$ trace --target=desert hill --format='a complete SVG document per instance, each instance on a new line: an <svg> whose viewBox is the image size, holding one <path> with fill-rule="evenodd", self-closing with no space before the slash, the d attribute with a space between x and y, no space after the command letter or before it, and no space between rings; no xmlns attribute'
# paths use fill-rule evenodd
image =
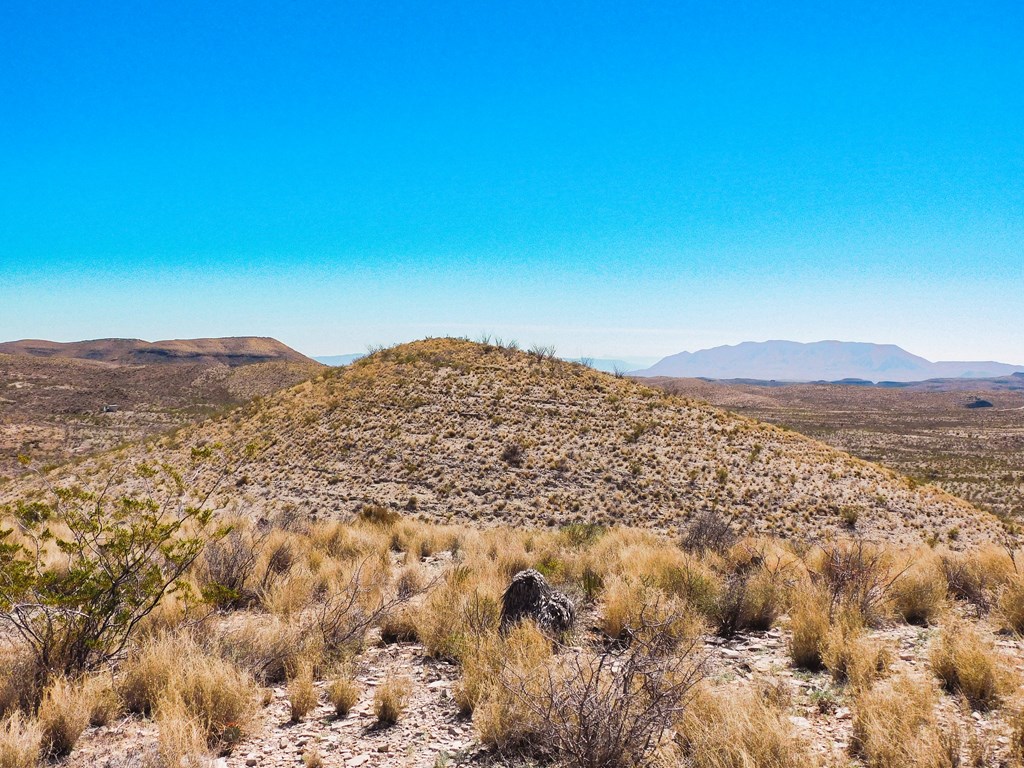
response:
<svg viewBox="0 0 1024 768"><path fill-rule="evenodd" d="M916 488L894 473L797 434L570 363L500 347L439 338L387 349L207 422L72 468L79 479L95 479L122 461L165 461L185 467L200 448L221 445L239 453L260 449L218 498L219 506L257 516L288 508L310 517L348 517L367 504L385 505L430 519L540 526L589 521L672 529L706 509L721 509L743 530L805 537L847 532L852 523L863 535L913 543L931 537L961 541L997 538L1002 532L997 519L933 487Z"/></svg>
<svg viewBox="0 0 1024 768"><path fill-rule="evenodd" d="M1007 377L975 380L933 380L897 387L789 383L766 386L746 383L679 378L647 378L642 381L678 396L697 398L749 417L794 429L866 460L877 462L920 481L932 483L982 508L1007 518L1024 517L1024 375ZM991 407L971 407L981 400Z"/></svg>
<svg viewBox="0 0 1024 768"><path fill-rule="evenodd" d="M989 361L956 362L952 361L932 362L895 345L834 341L803 343L788 341L767 341L763 342L747 342L669 356L649 368L634 373L639 376L696 377L719 379L749 379L797 382L857 379L868 381L911 382L937 378L982 378L1011 375L1024 367Z"/></svg>
<svg viewBox="0 0 1024 768"><path fill-rule="evenodd" d="M26 454L41 463L59 463L74 457L106 449L205 418L212 413L276 391L316 375L323 367L315 363L271 362L235 367L221 365L193 364L130 366L71 358L0 354L0 478L11 477L23 471L16 458Z"/></svg>
<svg viewBox="0 0 1024 768"><path fill-rule="evenodd" d="M221 364L233 367L268 362L290 362L310 364L314 361L275 339L263 337L225 337L149 342L137 339L103 339L64 343L42 340L24 340L0 343L0 354L82 359L126 365L174 364Z"/></svg>

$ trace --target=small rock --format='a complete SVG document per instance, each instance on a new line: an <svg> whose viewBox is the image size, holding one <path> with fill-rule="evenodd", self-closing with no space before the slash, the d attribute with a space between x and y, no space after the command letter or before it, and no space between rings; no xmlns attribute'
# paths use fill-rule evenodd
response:
<svg viewBox="0 0 1024 768"><path fill-rule="evenodd" d="M347 763L348 768L356 768L365 764L370 759L369 755L359 755L349 759Z"/></svg>

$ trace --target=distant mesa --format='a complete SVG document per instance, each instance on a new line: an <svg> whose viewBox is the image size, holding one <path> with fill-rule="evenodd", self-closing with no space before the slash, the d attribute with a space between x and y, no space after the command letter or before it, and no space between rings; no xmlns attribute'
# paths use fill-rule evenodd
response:
<svg viewBox="0 0 1024 768"><path fill-rule="evenodd" d="M313 360L273 338L261 337L224 337L158 341L152 342L136 339L101 339L66 343L32 339L0 343L0 354L27 355L36 357L81 359L120 365L183 364L220 364L233 367L270 362L293 362L313 364Z"/></svg>
<svg viewBox="0 0 1024 768"><path fill-rule="evenodd" d="M818 381L860 384L885 381L887 385L933 379L982 378L1003 377L1024 372L1024 366L987 361L953 362L932 362L894 345L833 341L806 343L787 341L745 342L692 352L684 352L664 358L649 368L632 373L637 376L759 380L785 382L813 382Z"/></svg>

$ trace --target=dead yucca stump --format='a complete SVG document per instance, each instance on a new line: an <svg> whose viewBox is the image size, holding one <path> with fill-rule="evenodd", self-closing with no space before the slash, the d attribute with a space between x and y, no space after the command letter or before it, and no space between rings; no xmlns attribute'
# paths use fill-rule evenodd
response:
<svg viewBox="0 0 1024 768"><path fill-rule="evenodd" d="M571 600L564 594L551 588L542 574L532 568L516 573L502 597L502 606L500 618L500 626L502 633L506 632L514 625L524 619L532 619L541 628L556 635L567 632L575 623L575 608Z"/></svg>

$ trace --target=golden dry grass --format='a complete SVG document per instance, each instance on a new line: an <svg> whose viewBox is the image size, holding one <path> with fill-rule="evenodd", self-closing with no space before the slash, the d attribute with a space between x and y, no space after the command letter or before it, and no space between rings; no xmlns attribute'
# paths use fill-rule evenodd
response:
<svg viewBox="0 0 1024 768"><path fill-rule="evenodd" d="M306 715L316 707L318 702L318 694L313 679L312 669L304 666L291 680L288 685L288 694L289 710L291 722L296 723L303 719Z"/></svg>
<svg viewBox="0 0 1024 768"><path fill-rule="evenodd" d="M37 723L24 717L20 712L16 712L0 723L0 768L37 768L40 760L42 745L42 731Z"/></svg>
<svg viewBox="0 0 1024 768"><path fill-rule="evenodd" d="M148 642L124 665L119 682L119 690L127 708L132 712L153 713L169 701L188 718L197 721L209 743L218 740L229 726L244 732L250 725L256 710L258 691L251 677L229 662L204 652L189 635L167 635Z"/></svg>
<svg viewBox="0 0 1024 768"><path fill-rule="evenodd" d="M393 725L401 718L408 704L412 691L412 681L405 675L393 675L388 677L378 685L374 695L373 710L378 722L383 725Z"/></svg>
<svg viewBox="0 0 1024 768"><path fill-rule="evenodd" d="M784 712L758 691L750 687L703 687L691 700L677 728L686 765L696 768L746 768L750 766L771 766L775 768L811 768L819 764L812 752L806 738L799 734Z"/></svg>
<svg viewBox="0 0 1024 768"><path fill-rule="evenodd" d="M984 637L973 627L964 622L952 622L943 628L931 649L929 659L932 669L947 690L963 695L975 709L987 710L998 706L1006 694L1012 690L1018 681L1016 676L1010 671L990 640Z"/></svg>
<svg viewBox="0 0 1024 768"><path fill-rule="evenodd" d="M50 757L59 758L68 755L89 723L93 708L92 693L96 690L58 677L46 689L39 707L37 717L43 734L42 748Z"/></svg>
<svg viewBox="0 0 1024 768"><path fill-rule="evenodd" d="M870 768L907 768L914 765L923 768L956 768L959 764L959 743L955 742L953 732L940 726L936 713L937 693L933 685L926 682L901 674L861 691L854 700L853 713L853 749Z"/></svg>

